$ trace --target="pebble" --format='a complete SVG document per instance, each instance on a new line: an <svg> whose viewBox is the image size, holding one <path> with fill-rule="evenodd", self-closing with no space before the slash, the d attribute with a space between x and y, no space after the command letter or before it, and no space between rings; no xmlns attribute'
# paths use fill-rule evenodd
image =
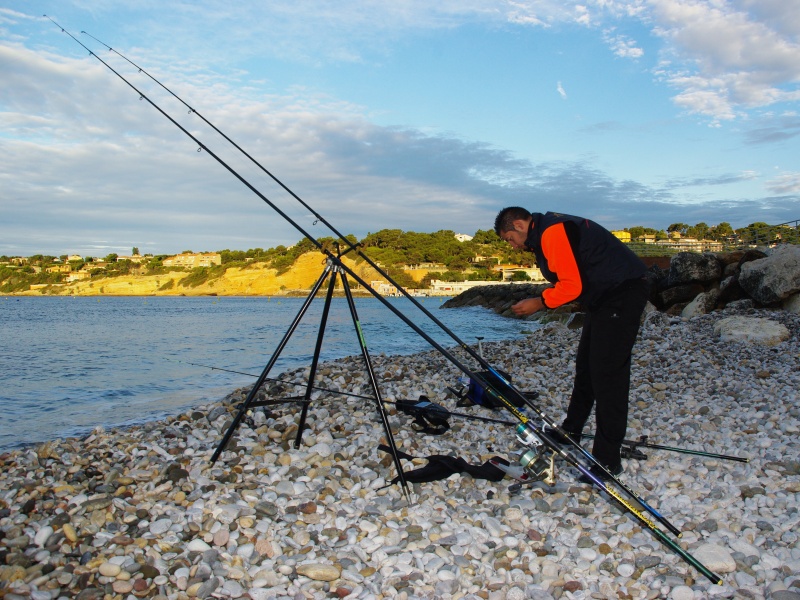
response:
<svg viewBox="0 0 800 600"><path fill-rule="evenodd" d="M556 460L557 484L530 483L515 491L509 478L496 483L459 473L439 481L412 484L409 504L398 485L386 486L396 474L391 456L376 449L386 438L373 404L355 398L314 394L301 447L294 449L298 414L292 407L257 411L242 423L216 464L209 460L248 389L236 390L222 400L164 420L111 431L98 429L82 439L67 439L0 454L0 588L5 599L102 598L245 598L267 600L332 597L375 600L379 598L548 599L628 598L632 599L757 598L784 600L800 597L800 441L800 317L781 311L760 311L792 333L786 341L767 349L714 335L716 321L735 314L727 310L686 320L666 317L642 328L633 359L628 437L647 435L651 443L750 458L748 464L644 447L645 460L625 459L623 480L684 533L678 544L723 579L723 586L713 585L607 497L576 483L576 469ZM417 459L402 461L407 471L426 465L426 455L458 456L478 466L498 454L514 464L521 448L512 427L450 417L450 431L441 436L418 434L390 402L425 396L455 412L512 419L508 414L461 406L447 389L462 375L435 351L411 356L373 356L397 447ZM555 326L538 329L523 339L481 345L487 362L510 373L520 390L539 391L538 407L559 422L569 397L578 331ZM326 387L363 395L370 392L360 355L318 365ZM280 376L304 386L309 372L301 367ZM269 395L291 394L292 386L268 384Z"/></svg>
<svg viewBox="0 0 800 600"><path fill-rule="evenodd" d="M669 594L669 600L694 600L695 597L694 592L690 587L684 585L680 585L673 588Z"/></svg>
<svg viewBox="0 0 800 600"><path fill-rule="evenodd" d="M120 574L122 570L120 566L116 564L109 562L104 562L99 566L98 570L101 575L108 577L115 577Z"/></svg>
<svg viewBox="0 0 800 600"><path fill-rule="evenodd" d="M334 581L340 577L341 573L341 569L333 565L319 564L304 564L297 567L297 574L307 577L316 581Z"/></svg>

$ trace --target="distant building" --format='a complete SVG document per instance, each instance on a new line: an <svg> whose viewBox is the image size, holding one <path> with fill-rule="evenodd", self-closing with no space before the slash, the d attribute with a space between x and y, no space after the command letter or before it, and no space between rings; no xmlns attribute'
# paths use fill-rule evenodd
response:
<svg viewBox="0 0 800 600"><path fill-rule="evenodd" d="M489 256L477 255L469 259L469 262L474 263L478 263L492 261L499 265L500 258L496 256Z"/></svg>
<svg viewBox="0 0 800 600"><path fill-rule="evenodd" d="M631 236L630 232L621 230L611 231L611 233L621 241L627 243L631 242Z"/></svg>
<svg viewBox="0 0 800 600"><path fill-rule="evenodd" d="M657 241L653 243L658 246L662 246L674 250L684 252L720 252L724 249L722 242L710 240L698 240L694 238L685 237L679 238L668 240Z"/></svg>
<svg viewBox="0 0 800 600"><path fill-rule="evenodd" d="M515 273L521 272L526 273L532 282L545 282L546 280L543 276L540 269L537 267L507 267L501 269L504 281L511 281L513 278Z"/></svg>
<svg viewBox="0 0 800 600"><path fill-rule="evenodd" d="M53 265L46 268L46 272L53 273L71 273L71 266L68 264L60 264L58 265Z"/></svg>
<svg viewBox="0 0 800 600"><path fill-rule="evenodd" d="M117 255L116 262L126 261L126 260L136 264L138 264L146 260L146 257L140 255L122 256Z"/></svg>
<svg viewBox="0 0 800 600"><path fill-rule="evenodd" d="M163 260L163 265L169 267L183 267L187 268L208 267L221 264L221 256L217 253L185 253L169 257Z"/></svg>
<svg viewBox="0 0 800 600"><path fill-rule="evenodd" d="M454 296L474 287L491 285L506 284L511 282L487 281L471 281L449 282L438 280L431 280L430 285L430 289L426 291L427 295L434 296Z"/></svg>
<svg viewBox="0 0 800 600"><path fill-rule="evenodd" d="M447 266L442 263L429 263L421 263L414 265L404 265L402 269L407 271L420 270L429 270L427 271L436 270L434 271L446 270ZM379 267L383 268L383 265L379 262L375 262Z"/></svg>
<svg viewBox="0 0 800 600"><path fill-rule="evenodd" d="M66 282L70 283L83 280L90 279L91 275L90 271L83 270L73 272L67 275Z"/></svg>
<svg viewBox="0 0 800 600"><path fill-rule="evenodd" d="M397 287L383 280L376 280L370 282L370 287L381 295L384 296L395 296L399 295Z"/></svg>
<svg viewBox="0 0 800 600"><path fill-rule="evenodd" d="M455 234L455 239L456 239L460 242L472 241L473 237L465 234Z"/></svg>

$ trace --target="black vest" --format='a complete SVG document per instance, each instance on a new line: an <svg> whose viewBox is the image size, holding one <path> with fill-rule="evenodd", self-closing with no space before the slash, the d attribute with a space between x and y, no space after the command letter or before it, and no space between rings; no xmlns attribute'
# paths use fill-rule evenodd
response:
<svg viewBox="0 0 800 600"><path fill-rule="evenodd" d="M549 212L545 214L533 213L531 227L524 245L535 254L537 264L543 275L549 282L554 283L558 281L557 275L548 269L547 260L542 251L541 244L541 236L548 227L562 222L580 273L583 288L578 300L589 309L595 308L604 295L625 281L643 277L646 271L644 263L624 244L607 230L593 221L581 217Z"/></svg>

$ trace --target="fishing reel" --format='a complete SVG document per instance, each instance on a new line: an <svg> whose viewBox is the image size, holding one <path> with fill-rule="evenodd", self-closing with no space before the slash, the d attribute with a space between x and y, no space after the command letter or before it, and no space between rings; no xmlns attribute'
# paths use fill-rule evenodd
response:
<svg viewBox="0 0 800 600"><path fill-rule="evenodd" d="M555 453L543 443L530 425L521 423L517 426L516 431L517 438L527 449L520 458L520 464L533 481L541 481L551 486L556 483L555 468Z"/></svg>

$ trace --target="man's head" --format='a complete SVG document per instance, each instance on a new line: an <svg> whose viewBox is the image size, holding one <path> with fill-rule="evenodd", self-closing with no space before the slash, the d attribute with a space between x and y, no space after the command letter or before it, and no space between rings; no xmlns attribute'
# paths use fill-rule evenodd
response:
<svg viewBox="0 0 800 600"><path fill-rule="evenodd" d="M516 249L523 249L529 230L532 217L531 213L526 209L519 207L506 207L499 212L496 218L494 229L498 236Z"/></svg>

